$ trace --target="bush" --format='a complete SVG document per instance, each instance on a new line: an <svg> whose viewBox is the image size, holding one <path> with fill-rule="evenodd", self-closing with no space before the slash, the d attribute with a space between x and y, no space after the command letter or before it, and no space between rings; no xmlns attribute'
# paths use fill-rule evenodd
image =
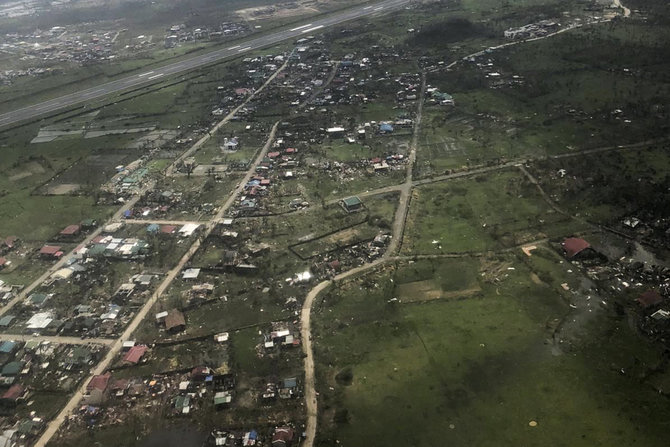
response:
<svg viewBox="0 0 670 447"><path fill-rule="evenodd" d="M353 380L353 372L351 368L352 367L346 367L336 374L335 378L336 380L339 385L350 386Z"/></svg>

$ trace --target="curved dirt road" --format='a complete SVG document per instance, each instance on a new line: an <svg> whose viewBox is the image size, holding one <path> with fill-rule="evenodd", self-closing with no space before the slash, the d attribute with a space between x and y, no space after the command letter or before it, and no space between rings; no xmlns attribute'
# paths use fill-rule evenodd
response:
<svg viewBox="0 0 670 447"><path fill-rule="evenodd" d="M304 447L312 447L315 439L318 420L318 406L315 385L315 366L311 335L311 310L316 297L335 281L339 281L374 268L388 261L399 247L402 236L409 207L413 179L412 175L418 142L418 137L426 86L425 74L422 73L422 84L418 104L405 181L402 185L394 186L392 190L400 190L401 195L394 219L392 230L392 239L386 251L382 257L370 263L362 265L337 275L331 280L323 281L310 290L306 297L301 310L301 336L303 343L305 378L305 387L306 422Z"/></svg>

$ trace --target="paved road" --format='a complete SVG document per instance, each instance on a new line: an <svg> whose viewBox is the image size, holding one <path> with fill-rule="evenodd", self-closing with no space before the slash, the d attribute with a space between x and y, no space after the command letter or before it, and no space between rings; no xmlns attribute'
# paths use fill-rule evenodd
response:
<svg viewBox="0 0 670 447"><path fill-rule="evenodd" d="M160 67L155 68L143 73L126 77L99 85L0 115L0 127L6 126L54 112L66 107L100 98L113 93L159 81L162 78L192 70L210 64L237 56L261 48L268 47L283 41L307 36L324 28L363 17L387 12L407 5L411 0L385 0L371 5L355 7L299 26L250 39L231 46L189 58Z"/></svg>

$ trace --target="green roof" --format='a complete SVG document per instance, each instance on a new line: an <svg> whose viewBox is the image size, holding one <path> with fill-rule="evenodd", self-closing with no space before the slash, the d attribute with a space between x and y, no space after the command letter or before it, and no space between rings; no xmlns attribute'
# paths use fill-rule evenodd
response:
<svg viewBox="0 0 670 447"><path fill-rule="evenodd" d="M6 315L0 319L0 327L6 327L10 325L15 318L15 316L11 315Z"/></svg>
<svg viewBox="0 0 670 447"><path fill-rule="evenodd" d="M26 434L30 434L38 428L39 428L39 423L34 421L30 419L27 419L22 421L19 425L17 429L19 433Z"/></svg>
<svg viewBox="0 0 670 447"><path fill-rule="evenodd" d="M96 244L91 247L87 252L88 255L93 256L99 256L104 254L106 250L106 246L103 244Z"/></svg>
<svg viewBox="0 0 670 447"><path fill-rule="evenodd" d="M23 368L23 362L15 361L6 364L2 369L2 375L5 376L13 376L19 374Z"/></svg>
<svg viewBox="0 0 670 447"><path fill-rule="evenodd" d="M346 198L343 201L345 205L345 206L349 207L358 205L362 204L362 202L357 196L354 196Z"/></svg>
<svg viewBox="0 0 670 447"><path fill-rule="evenodd" d="M48 295L40 293L36 293L31 295L30 295L29 299L32 304L42 304L47 300L48 296Z"/></svg>

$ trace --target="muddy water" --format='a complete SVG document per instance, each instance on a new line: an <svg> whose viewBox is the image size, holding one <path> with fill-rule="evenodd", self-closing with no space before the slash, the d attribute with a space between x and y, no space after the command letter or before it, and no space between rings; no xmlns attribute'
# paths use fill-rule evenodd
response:
<svg viewBox="0 0 670 447"><path fill-rule="evenodd" d="M595 249L603 254L611 260L616 260L625 257L632 262L641 262L648 266L655 265L668 267L668 263L659 258L659 256L648 248L634 241L630 241L615 235L607 233L591 237L589 240Z"/></svg>

